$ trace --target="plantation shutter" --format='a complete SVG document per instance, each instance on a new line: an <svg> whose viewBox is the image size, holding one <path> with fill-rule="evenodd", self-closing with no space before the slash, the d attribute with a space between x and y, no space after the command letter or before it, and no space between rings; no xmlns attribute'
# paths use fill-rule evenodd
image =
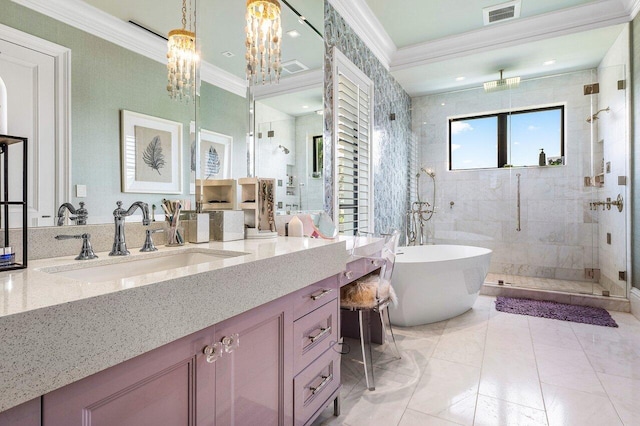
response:
<svg viewBox="0 0 640 426"><path fill-rule="evenodd" d="M358 231L362 233L373 232L372 171L371 165L372 151L371 139L372 133L372 93L373 85L369 79L350 63L351 67L340 62L347 59L340 57L334 77L336 113L335 134L336 194L336 213L339 232L348 235L354 235Z"/></svg>

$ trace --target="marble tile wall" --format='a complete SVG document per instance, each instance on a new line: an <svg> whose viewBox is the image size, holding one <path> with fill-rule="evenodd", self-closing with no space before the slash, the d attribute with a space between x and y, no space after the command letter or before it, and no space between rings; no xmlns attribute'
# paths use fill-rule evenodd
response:
<svg viewBox="0 0 640 426"><path fill-rule="evenodd" d="M287 195L287 165L295 165L296 154L295 131L295 117L289 115L262 103L256 101L256 137L256 175L265 178L272 178L282 181L282 186L276 186L276 201L282 201L283 205L292 204L298 204L298 194L294 191L295 195ZM277 146L284 146L291 151L287 155ZM268 130L274 131L274 137L268 137Z"/></svg>
<svg viewBox="0 0 640 426"><path fill-rule="evenodd" d="M322 136L323 122L323 116L314 113L308 115L297 117L295 121L296 143L296 169L298 181L296 190L301 192L302 196L302 210L322 210L324 190L322 177L318 178L312 177L313 165L313 136ZM303 187L299 187L299 183L304 183Z"/></svg>
<svg viewBox="0 0 640 426"><path fill-rule="evenodd" d="M409 190L414 173L410 173L414 152L411 125L411 100L408 95L332 6L325 0L325 24L324 28L325 48L325 115L324 142L325 164L325 198L324 209L333 215L333 199L332 130L333 126L332 115L333 98L331 73L333 61L331 50L335 45L361 70L374 82L375 89L374 96L374 205L375 229L377 233L386 232L391 228L404 229L404 220L409 201ZM390 113L395 113L395 121L390 120Z"/></svg>
<svg viewBox="0 0 640 426"><path fill-rule="evenodd" d="M582 94L584 85L596 81L595 69L552 77L523 81L517 90L487 94L481 89L477 89L413 98L412 126L420 147L420 165L435 170L437 186L435 200L436 211L426 230L430 242L466 244L486 247L494 250L490 272L561 279L584 280L584 268L598 266L597 217L588 209L594 189L585 187L583 177L591 175L590 126L584 119L590 114L590 99ZM448 171L448 117L478 113L547 105L564 103L566 110L566 166L456 171ZM430 178L425 176L419 179L421 199L432 202L433 194ZM516 208L517 174L521 174L521 232L516 231ZM538 151L531 153L537 163Z"/></svg>
<svg viewBox="0 0 640 426"><path fill-rule="evenodd" d="M627 219L630 219L627 186L618 184L618 176L628 176L629 140L629 111L630 93L626 90L618 90L618 80L626 81L629 68L629 27L625 28L598 67L598 80L600 84L600 92L594 99L594 111L609 107L610 113L603 112L595 122L593 131L597 135L598 147L601 151L605 166L604 187L597 190L597 198L602 201L608 198L615 200L620 193L627 204L621 213L614 207L610 210L598 212L599 230L598 234L599 262L601 273L601 283L612 295L627 296L627 282L619 280L618 271L628 271L627 260ZM607 234L611 234L611 243L607 244Z"/></svg>

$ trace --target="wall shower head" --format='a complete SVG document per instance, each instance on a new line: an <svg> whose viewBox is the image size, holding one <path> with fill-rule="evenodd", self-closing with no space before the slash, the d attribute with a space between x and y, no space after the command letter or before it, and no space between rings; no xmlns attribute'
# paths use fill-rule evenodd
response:
<svg viewBox="0 0 640 426"><path fill-rule="evenodd" d="M278 145L278 149L279 147L283 152L286 155L290 153L290 150L284 146L282 145Z"/></svg>
<svg viewBox="0 0 640 426"><path fill-rule="evenodd" d="M600 113L604 111L605 112L609 113L610 109L610 107L609 107L599 110L594 114L588 117L586 120L589 123L591 123L599 118L598 115Z"/></svg>

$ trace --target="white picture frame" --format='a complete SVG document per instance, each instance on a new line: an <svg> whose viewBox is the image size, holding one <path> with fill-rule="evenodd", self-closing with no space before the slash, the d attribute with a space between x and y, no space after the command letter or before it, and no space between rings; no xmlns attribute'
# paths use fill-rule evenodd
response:
<svg viewBox="0 0 640 426"><path fill-rule="evenodd" d="M129 193L149 193L182 194L182 143L183 127L181 123L121 109L121 172L122 192Z"/></svg>
<svg viewBox="0 0 640 426"><path fill-rule="evenodd" d="M190 193L195 195L195 179L209 180L210 179L227 179L231 178L231 173L233 154L233 137L231 136L205 129L200 129L200 139L199 154L196 169L191 171L191 186ZM218 172L214 173L211 167L207 167L208 151L214 150L217 157ZM195 124L191 121L190 130L190 136L191 144L195 144ZM194 149L189 150L193 156Z"/></svg>

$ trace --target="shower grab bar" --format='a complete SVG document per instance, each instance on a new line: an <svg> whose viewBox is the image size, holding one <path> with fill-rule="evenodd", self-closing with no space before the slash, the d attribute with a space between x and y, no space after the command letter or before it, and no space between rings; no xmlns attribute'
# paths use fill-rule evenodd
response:
<svg viewBox="0 0 640 426"><path fill-rule="evenodd" d="M519 174L516 174L517 178L517 226L516 231L519 232L521 231L521 208L520 187L520 180L521 174L517 173Z"/></svg>

